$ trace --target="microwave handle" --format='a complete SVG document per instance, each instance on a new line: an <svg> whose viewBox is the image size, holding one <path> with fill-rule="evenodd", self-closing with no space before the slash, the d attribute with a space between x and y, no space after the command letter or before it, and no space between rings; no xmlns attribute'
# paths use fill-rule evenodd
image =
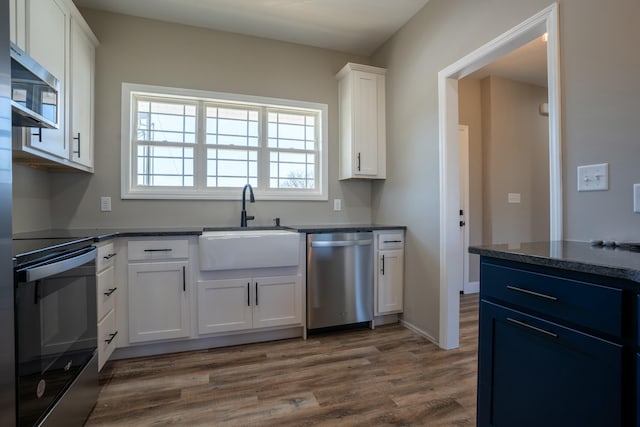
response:
<svg viewBox="0 0 640 427"><path fill-rule="evenodd" d="M31 268L27 268L24 270L26 274L26 281L30 282L52 276L72 269L80 266L95 259L97 251L95 247L90 247L92 248L79 250L73 254L75 256L67 257L59 261L46 264Z"/></svg>

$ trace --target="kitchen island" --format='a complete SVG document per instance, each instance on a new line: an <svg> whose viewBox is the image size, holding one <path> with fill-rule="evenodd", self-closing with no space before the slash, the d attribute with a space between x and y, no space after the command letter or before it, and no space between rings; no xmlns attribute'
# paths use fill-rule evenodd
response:
<svg viewBox="0 0 640 427"><path fill-rule="evenodd" d="M638 425L638 390L640 382L640 362L638 302L640 290L640 253L605 247L596 247L580 242L538 242L471 247L468 252L480 255L480 306L478 372L478 426L621 426Z"/></svg>

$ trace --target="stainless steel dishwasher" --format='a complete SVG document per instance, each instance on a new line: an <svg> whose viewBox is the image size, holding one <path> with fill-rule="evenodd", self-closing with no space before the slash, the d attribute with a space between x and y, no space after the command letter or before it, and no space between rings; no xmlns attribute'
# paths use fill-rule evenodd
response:
<svg viewBox="0 0 640 427"><path fill-rule="evenodd" d="M372 321L373 317L373 265L372 232L354 232L352 233L313 233L307 235L307 329L316 329Z"/></svg>

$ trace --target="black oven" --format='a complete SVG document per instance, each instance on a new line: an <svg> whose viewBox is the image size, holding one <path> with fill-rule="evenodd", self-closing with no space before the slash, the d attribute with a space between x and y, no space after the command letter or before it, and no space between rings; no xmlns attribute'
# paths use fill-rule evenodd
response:
<svg viewBox="0 0 640 427"><path fill-rule="evenodd" d="M81 425L94 405L98 390L96 365L97 331L95 261L96 249L85 242L63 245L38 252L17 265L15 269L15 308L17 387L17 417L19 426L48 425Z"/></svg>

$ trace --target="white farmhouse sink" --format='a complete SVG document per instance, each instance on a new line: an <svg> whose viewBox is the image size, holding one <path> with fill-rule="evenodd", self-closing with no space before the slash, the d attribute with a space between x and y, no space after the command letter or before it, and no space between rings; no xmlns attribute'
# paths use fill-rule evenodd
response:
<svg viewBox="0 0 640 427"><path fill-rule="evenodd" d="M296 266L299 262L300 237L298 233L294 231L275 229L245 229L238 230L204 231L199 239L200 270L220 270Z"/></svg>

